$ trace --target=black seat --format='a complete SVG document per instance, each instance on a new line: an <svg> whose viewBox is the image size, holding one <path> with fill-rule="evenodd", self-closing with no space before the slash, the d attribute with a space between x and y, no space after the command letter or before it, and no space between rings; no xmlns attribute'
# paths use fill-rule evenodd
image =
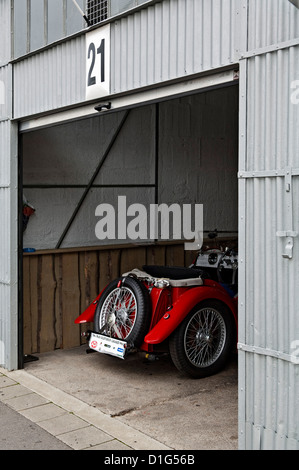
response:
<svg viewBox="0 0 299 470"><path fill-rule="evenodd" d="M143 270L148 274L154 277L161 278L166 278L175 280L188 279L193 279L201 277L206 277L201 269L195 268L191 268L171 266L144 265Z"/></svg>

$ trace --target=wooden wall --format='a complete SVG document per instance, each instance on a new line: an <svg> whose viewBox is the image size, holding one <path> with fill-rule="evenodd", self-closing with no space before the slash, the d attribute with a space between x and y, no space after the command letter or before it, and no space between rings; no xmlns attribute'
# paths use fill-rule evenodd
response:
<svg viewBox="0 0 299 470"><path fill-rule="evenodd" d="M140 246L122 246L109 248L89 248L57 250L48 250L25 254L23 258L23 296L24 354L31 354L75 347L80 345L84 340L81 336L82 329L88 329L91 325L80 326L73 323L75 319L94 299L106 284L121 274L135 267L141 268L145 264L188 266L194 257L194 252L184 251L183 243L169 244L163 244Z"/></svg>

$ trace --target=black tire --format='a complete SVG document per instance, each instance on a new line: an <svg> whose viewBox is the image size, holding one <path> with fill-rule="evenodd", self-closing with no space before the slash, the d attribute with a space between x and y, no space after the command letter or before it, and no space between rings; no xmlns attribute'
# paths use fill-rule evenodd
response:
<svg viewBox="0 0 299 470"><path fill-rule="evenodd" d="M220 371L225 365L232 351L235 344L235 322L232 314L224 304L216 300L208 300L200 303L194 308L189 313L170 338L169 342L170 354L173 362L179 371L194 378L203 378L214 374Z"/></svg>
<svg viewBox="0 0 299 470"><path fill-rule="evenodd" d="M144 337L148 331L150 320L150 299L149 294L145 286L139 281L130 277L115 279L105 289L100 299L95 312L94 321L94 327L95 331L116 338L127 341L131 346L138 347L142 344ZM118 287L120 281L122 286Z"/></svg>

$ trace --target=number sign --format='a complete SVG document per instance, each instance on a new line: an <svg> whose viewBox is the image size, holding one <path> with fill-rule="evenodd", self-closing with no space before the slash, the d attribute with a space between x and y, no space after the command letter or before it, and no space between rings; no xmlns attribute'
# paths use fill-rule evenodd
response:
<svg viewBox="0 0 299 470"><path fill-rule="evenodd" d="M110 94L110 25L106 25L86 34L86 100L89 100L103 97Z"/></svg>

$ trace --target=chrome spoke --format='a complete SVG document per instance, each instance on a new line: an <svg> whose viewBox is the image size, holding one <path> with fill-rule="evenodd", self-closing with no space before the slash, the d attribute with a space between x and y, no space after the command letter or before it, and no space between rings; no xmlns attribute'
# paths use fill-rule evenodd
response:
<svg viewBox="0 0 299 470"><path fill-rule="evenodd" d="M101 328L106 324L108 324L108 328L106 328L105 333L120 339L125 339L131 332L135 322L137 311L137 304L135 296L129 288L125 287L121 287L113 290L107 297L102 307L99 322L100 323L99 327Z"/></svg>

